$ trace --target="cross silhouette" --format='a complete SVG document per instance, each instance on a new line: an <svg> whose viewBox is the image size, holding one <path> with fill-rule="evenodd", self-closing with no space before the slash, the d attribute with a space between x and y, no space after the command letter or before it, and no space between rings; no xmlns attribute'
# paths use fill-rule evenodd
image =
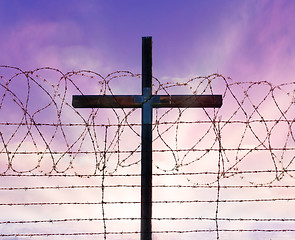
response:
<svg viewBox="0 0 295 240"><path fill-rule="evenodd" d="M73 107L78 108L142 108L141 148L141 232L141 240L152 240L152 118L153 108L220 108L222 104L222 96L220 95L152 95L152 37L142 37L142 95L74 95L72 102Z"/></svg>

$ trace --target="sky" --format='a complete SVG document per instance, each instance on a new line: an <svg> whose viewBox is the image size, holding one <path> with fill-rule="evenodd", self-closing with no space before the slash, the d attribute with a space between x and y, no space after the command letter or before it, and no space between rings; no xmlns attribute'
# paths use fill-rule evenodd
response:
<svg viewBox="0 0 295 240"><path fill-rule="evenodd" d="M68 71L82 69L90 69L102 73L109 73L116 70L129 70L140 74L141 68L141 36L153 36L154 75L159 78L177 78L215 73L223 74L239 81L250 80L255 81L265 79L272 82L291 81L294 67L294 33L293 26L295 20L293 14L295 6L291 0L252 0L198 1L188 0L184 2L180 1L151 1L147 2L130 0L122 1L68 0L56 1L14 0L10 1L0 0L1 17L0 22L1 36L1 64L21 67L25 69L33 69L43 66L55 67L63 71Z"/></svg>
<svg viewBox="0 0 295 240"><path fill-rule="evenodd" d="M274 85L285 83L290 84L275 91L277 102L268 94L268 84L254 84L249 90L253 102L245 100L244 105L250 112L246 117L240 108L232 119L231 115L238 106L235 98L229 92L218 117L223 119L244 120L262 119L260 112L267 118L280 118L279 105L285 112L285 116L294 120L294 94L295 50L295 1L289 0L148 0L0 0L0 65L16 67L26 71L47 67L58 69L64 73L82 70L90 70L105 76L116 71L129 71L136 74L141 74L141 37L153 36L153 75L161 82L185 82L194 77L210 75L216 73L230 78L227 83L233 84L232 90L240 102L245 95L244 89L233 83L266 81ZM281 123L277 125L252 126L252 130L257 128L256 136L248 129L243 140L244 125L223 125L223 145L229 148L261 146L257 139L270 139L268 143L279 148L285 143L287 147L295 147L291 135L293 125ZM103 210L97 206L69 206L61 208L23 207L21 212L15 207L12 213L7 206L0 206L5 212L1 217L1 221L29 219L95 218L101 216ZM84 201L95 202L102 193L99 189L84 189L82 195L79 188L74 191L57 189L37 192L5 191L4 201L64 201ZM286 208L273 202L267 205L260 205L254 202L246 206L235 203L227 207L225 202L220 205L220 217L252 218L275 217L292 217L290 208L294 207L292 201ZM212 131L201 141L197 141L208 129L190 125L172 129L170 135L163 127L154 136L164 134L166 142L157 137L154 144L157 149L175 147L176 132L179 131L178 147L190 148L194 142L198 148L204 148L215 137ZM176 208L168 204L155 206L155 217L178 217L215 217L216 206L209 204L195 206L182 204ZM33 231L25 224L16 224L9 228L4 224L0 224L0 233L57 232L74 232L81 227L80 222L68 223L64 222L61 229L57 225L36 224ZM155 200L172 199L175 195L183 200L194 199L199 195L203 199L216 199L216 189L196 190L174 189L155 189ZM244 191L222 190L222 199L259 197L263 198L293 197L289 190L281 189L257 189ZM265 156L260 152L250 152L248 156L240 152L227 154L229 159L242 158L241 168L245 170L273 168L272 155ZM39 182L26 179L25 186L80 185L101 185L101 179L68 179L58 180L50 178ZM245 233L241 234L222 232L219 239L232 239L236 235L240 239L293 239L293 233ZM287 228L294 228L294 221L286 224L274 222L268 224L220 221L220 228ZM173 178L166 176L156 178L155 184L184 184L207 183L213 180L209 177ZM113 189L107 190L107 201L139 201L139 190L127 189L118 193ZM131 82L112 80L116 94L132 94L140 89L140 81L132 76ZM138 146L140 127L131 130L127 128L121 138L121 149L134 149ZM139 207L130 205L124 208L106 206L107 216L139 217ZM0 107L0 122L15 121L21 117L16 112L20 109L10 100L9 105ZM273 176L263 175L262 179L254 176L245 182L238 176L223 180L226 185L270 182ZM195 223L162 222L154 224L155 230L172 229L195 229ZM214 152L207 155L197 170L189 165L183 170L209 171L216 168L216 162L207 162L218 157ZM47 96L40 98L41 94L32 87L30 112L40 109ZM294 151L275 153L281 167L293 164ZM88 77L85 85L83 80L75 79L85 94L95 94L99 89ZM125 221L107 225L109 231L119 231L117 225L128 231L138 231L138 222L128 225ZM67 123L84 120L66 106L62 120ZM81 231L102 231L104 223L93 220L93 224L85 223ZM159 161L153 168L172 169L174 161L167 162L163 160L168 155L159 155ZM182 116L184 121L195 121L196 117L205 120L207 115L188 111ZM9 86L21 96L26 85L16 78ZM5 179L3 187L22 187L25 182L21 179ZM106 184L139 184L138 179L131 183L129 178L107 179ZM49 115L46 109L35 114L39 121L56 121L55 116ZM60 128L52 145L53 149L65 148ZM65 128L68 142L74 141L83 129L74 130ZM35 163L27 163L15 157L16 167L30 168L38 161L30 155ZM212 229L216 227L214 222L199 221L198 228ZM199 154L195 152L177 156L186 163ZM157 240L178 239L179 235L154 235ZM76 161L82 172L88 170L82 157L77 156ZM216 93L223 93L226 82L222 81L213 87ZM10 132L2 124L1 131L4 142L8 142ZM53 82L61 77L57 71L44 74ZM176 111L165 115L161 121L175 121ZM19 150L34 150L33 143L28 140ZM17 135L9 145L15 149L21 136ZM215 232L202 235L202 239L216 239ZM104 129L96 131L101 138L99 144L103 146ZM292 185L292 177L286 178L281 184ZM139 110L129 117L138 121L140 114ZM75 87L69 83L69 93L77 93ZM110 121L103 111L99 120ZM48 127L43 131L51 137L53 130ZM60 161L59 167L63 170L68 164ZM120 236L108 236L108 240L121 239ZM28 239L24 237L14 238L7 236L0 239ZM185 235L189 239L196 239L194 233ZM10 74L0 67L0 75ZM49 82L41 81L44 87L50 88ZM92 144L86 133L85 143ZM110 149L115 149L118 145L110 143ZM116 134L110 129L110 140ZM138 166L132 166L131 170L138 171ZM51 163L44 161L44 169ZM255 106L259 107L259 112L255 112ZM139 157L135 154L131 162ZM65 239L60 236L52 239ZM274 137L267 136L270 131ZM129 239L138 239L132 235ZM81 110L82 115L88 112ZM249 208L256 210L250 213ZM266 96L262 104L258 104ZM3 161L0 165L2 171Z"/></svg>

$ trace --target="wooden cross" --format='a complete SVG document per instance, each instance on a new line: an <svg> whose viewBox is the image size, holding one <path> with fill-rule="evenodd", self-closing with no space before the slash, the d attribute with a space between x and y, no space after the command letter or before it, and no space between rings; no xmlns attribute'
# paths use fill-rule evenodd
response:
<svg viewBox="0 0 295 240"><path fill-rule="evenodd" d="M141 240L152 240L152 113L153 108L219 108L222 104L222 95L216 95L152 95L152 37L142 37L142 95L78 95L74 95L72 103L73 107L78 108L142 108L141 148Z"/></svg>

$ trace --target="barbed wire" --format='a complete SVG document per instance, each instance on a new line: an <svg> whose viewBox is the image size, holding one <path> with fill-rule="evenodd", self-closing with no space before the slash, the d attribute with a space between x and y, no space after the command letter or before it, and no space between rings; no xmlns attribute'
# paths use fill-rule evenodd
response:
<svg viewBox="0 0 295 240"><path fill-rule="evenodd" d="M41 237L62 236L90 236L103 235L106 233L102 232L77 232L75 233L31 233L25 234L27 233L19 234L0 234L0 237ZM278 232L295 232L295 229L220 229L217 231L222 232L269 232L273 233ZM193 229L191 230L178 230L156 231L152 231L153 234L165 234L172 233L176 234L191 233L217 232L216 231L215 229ZM141 232L135 231L123 231L121 232L107 232L108 235L123 235L138 234Z"/></svg>
<svg viewBox="0 0 295 240"><path fill-rule="evenodd" d="M268 186L264 185L258 186L260 185L222 185L218 186L206 185L153 185L153 188L210 188L225 188L223 189L239 188L237 189L246 188L295 188L295 186L293 185L277 185L273 186L273 185ZM100 185L88 185L80 186L72 185L70 186L49 186L27 187L0 187L0 191L25 190L23 191L34 190L54 190L69 189L73 189L94 188L102 188L102 186ZM128 184L130 185L104 185L103 188L140 188L140 185L132 185Z"/></svg>
<svg viewBox="0 0 295 240"><path fill-rule="evenodd" d="M153 204L178 204L199 203L234 203L255 202L265 202L286 201L294 201L295 199L295 198L276 198L264 199L258 198L260 199L225 199L221 200L215 199L217 200L196 200L198 199L192 200L172 200L152 201ZM88 202L36 202L14 203L0 203L0 206L34 206L55 205L60 205L58 206L67 205L97 205L116 204L120 205L125 204L140 204L140 202L138 201L119 201L109 202L105 201L99 202L90 202L86 201Z"/></svg>
<svg viewBox="0 0 295 240"><path fill-rule="evenodd" d="M8 174L1 176L4 177L44 177L48 178L55 177L75 177L86 178L97 177L101 177L104 175L100 174L49 174L51 175L43 174ZM233 174L252 174L271 173L279 173L283 174L289 172L295 172L295 169L291 169L277 170L279 171L268 169L270 170L254 170L234 171L230 171L226 173ZM180 176L207 175L215 175L219 172L206 171L202 171L204 172L181 172L183 173L176 172L168 173L170 172L160 173L154 173L153 176ZM124 174L110 174L104 176L113 177L139 177L142 175L135 173L128 173Z"/></svg>
<svg viewBox="0 0 295 240"><path fill-rule="evenodd" d="M85 70L64 73L57 69L46 67L28 71L8 66L0 66L0 176L8 185L1 186L0 190L12 196L20 196L26 192L32 193L54 191L96 191L96 200L57 200L47 201L43 199L35 200L30 197L21 201L3 198L0 207L10 211L15 207L19 208L55 206L101 206L100 211L95 209L101 217L50 218L41 220L20 220L3 215L0 221L2 237L102 236L106 240L112 235L139 235L139 231L126 231L131 225L118 232L108 221L139 221L140 217L108 217L116 209L111 206L139 205L139 201L130 199L116 201L111 197L114 189L138 191L140 187L138 183L141 144L140 139L140 109L76 109L71 106L72 95L101 95L130 94L119 92L127 86L135 92L139 92L141 75L125 71L117 71L104 77L96 72ZM295 232L289 225L272 228L272 225L245 225L250 227L234 227L223 222L251 222L294 222L294 217L280 216L277 212L274 217L224 217L228 205L240 203L244 204L284 204L292 207L295 200L294 195L286 191L294 188L295 135L294 131L295 113L295 82L275 84L266 81L254 82L236 82L217 73L204 77L196 77L180 82L172 80L164 83L153 77L153 95L190 94L194 95L221 94L223 98L223 107L219 109L201 109L197 111L183 108L175 109L155 109L153 124L154 183L153 187L160 197L153 200L153 204L163 206L176 204L187 207L193 204L215 204L214 210L209 217L201 216L153 217L155 229L152 234L165 234L214 233L216 239L223 239L223 233L255 232L278 233ZM88 222L96 221L101 223L100 230L63 232L62 228L54 233L24 233L18 232L10 233L9 229L17 224L29 224L78 222ZM200 229L188 224L186 229L176 230L179 224L173 229L165 230L160 223L166 221L199 221ZM197 199L192 193L188 199L176 198L175 191L211 191L206 195ZM93 179L94 183L79 184L63 182L57 185L40 185L52 179L81 181L85 179ZM252 193L251 197L235 194L240 189ZM20 186L15 184L10 178L25 179ZM177 178L180 182L176 184L163 178ZM160 193L169 189L173 190L167 196ZM204 221L212 222L216 225L203 225ZM186 209L185 215L189 215L191 211Z"/></svg>
<svg viewBox="0 0 295 240"><path fill-rule="evenodd" d="M127 218L120 217L116 218L88 218L82 219L84 218L62 219L37 220L15 221L4 221L0 222L0 224L29 224L36 223L34 224L43 223L49 223L70 222L82 222L103 221L139 221L142 219L140 218ZM295 218L217 218L218 221L242 221L273 222L294 222ZM163 217L161 218L152 218L153 221L197 221L195 220L202 221L216 221L216 218L198 217L175 217L167 218Z"/></svg>

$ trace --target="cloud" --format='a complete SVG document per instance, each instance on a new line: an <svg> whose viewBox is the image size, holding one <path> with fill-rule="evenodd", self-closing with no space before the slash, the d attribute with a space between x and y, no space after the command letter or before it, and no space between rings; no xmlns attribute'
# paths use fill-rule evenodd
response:
<svg viewBox="0 0 295 240"><path fill-rule="evenodd" d="M295 9L292 3L284 1L261 1L253 5L252 1L246 1L238 11L240 18L237 22L228 24L230 35L234 32L238 33L238 39L231 38L228 45L237 46L232 53L231 58L228 59L227 68L227 72L244 80L268 80L272 82L282 81L284 82L292 80L294 65L295 49L294 47L295 33L292 26L295 24L295 18L293 13Z"/></svg>
<svg viewBox="0 0 295 240"><path fill-rule="evenodd" d="M52 22L32 22L21 24L10 30L7 30L6 42L1 55L0 60L3 64L8 65L25 67L30 69L45 66L49 66L59 68L63 70L83 69L96 69L100 66L99 57L99 53L89 45L87 45L87 41L82 37L83 35L78 25L72 22Z"/></svg>

